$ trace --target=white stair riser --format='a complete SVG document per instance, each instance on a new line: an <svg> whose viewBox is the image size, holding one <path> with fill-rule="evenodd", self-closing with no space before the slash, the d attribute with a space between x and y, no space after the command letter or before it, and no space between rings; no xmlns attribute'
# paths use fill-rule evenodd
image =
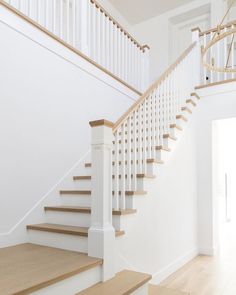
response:
<svg viewBox="0 0 236 295"><path fill-rule="evenodd" d="M63 249L73 251L84 253L87 253L88 245L88 241L87 237L83 237L71 235L47 232L34 230L28 230L29 237L29 241L32 243L40 245L46 246Z"/></svg>
<svg viewBox="0 0 236 295"><path fill-rule="evenodd" d="M156 153L156 158L157 160L164 161L164 162L168 160L170 152L163 150L157 150Z"/></svg>
<svg viewBox="0 0 236 295"><path fill-rule="evenodd" d="M88 179L84 180L84 179L82 180L75 180L74 179L73 184L71 189L74 190L91 190L91 180L86 180Z"/></svg>
<svg viewBox="0 0 236 295"><path fill-rule="evenodd" d="M90 183L88 184L85 183L89 181L85 180L81 180L71 189L80 190L91 190L91 181L88 182ZM142 178L137 178L137 190L144 190L142 189L144 186L144 179ZM126 186L126 190L133 190L133 180L131 180L131 187L129 187L129 185L127 181L125 182ZM113 185L115 182L115 180L113 180ZM119 183L121 183L121 180L119 180Z"/></svg>
<svg viewBox="0 0 236 295"><path fill-rule="evenodd" d="M65 206L76 206L87 207L91 207L91 198L90 196L76 195L71 196L69 195L62 195L60 196L61 202L61 204Z"/></svg>
<svg viewBox="0 0 236 295"><path fill-rule="evenodd" d="M72 226L89 227L90 227L91 223L91 214L87 213L64 212L52 211L46 211L46 222L49 223L59 224ZM120 227L121 221L124 218L126 218L126 216L113 215L113 225L116 230L122 230L125 228Z"/></svg>
<svg viewBox="0 0 236 295"><path fill-rule="evenodd" d="M31 293L33 295L50 295L54 294L59 295L74 295L100 282L101 278L102 266L98 266L78 274L66 279L52 285L44 288L35 292Z"/></svg>
<svg viewBox="0 0 236 295"><path fill-rule="evenodd" d="M167 138L166 137L163 141L163 146L167 148L173 149L174 146L176 142L175 140Z"/></svg>
<svg viewBox="0 0 236 295"><path fill-rule="evenodd" d="M83 213L66 212L50 211L46 211L46 222L49 223L59 224L73 226L86 227L90 227L91 223L91 214Z"/></svg>

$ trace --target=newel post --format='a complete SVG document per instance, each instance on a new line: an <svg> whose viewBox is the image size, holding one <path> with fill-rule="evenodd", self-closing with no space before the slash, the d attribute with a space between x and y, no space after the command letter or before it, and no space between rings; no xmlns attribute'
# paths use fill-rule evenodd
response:
<svg viewBox="0 0 236 295"><path fill-rule="evenodd" d="M202 65L201 56L200 36L201 31L200 28L195 28L193 29L192 30L192 41L195 42L196 42L195 55L195 71L194 71L196 74L196 82L195 86L197 86L201 84L201 69Z"/></svg>
<svg viewBox="0 0 236 295"><path fill-rule="evenodd" d="M115 258L114 246L115 248L115 231L112 225L112 159L113 133L112 131L113 123L105 120L101 120L97 121L89 122L92 129L92 148L91 152L92 174L92 183L91 206L91 226L88 233L88 255L93 257L102 258L103 260L103 280L105 281L115 276L114 264Z"/></svg>

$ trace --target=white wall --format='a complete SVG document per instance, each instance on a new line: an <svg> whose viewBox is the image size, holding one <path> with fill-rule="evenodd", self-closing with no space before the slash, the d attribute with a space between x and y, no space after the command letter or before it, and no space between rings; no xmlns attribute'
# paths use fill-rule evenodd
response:
<svg viewBox="0 0 236 295"><path fill-rule="evenodd" d="M197 26L201 26L202 20L197 18L209 12L209 5L210 5L208 0L197 0L185 5L179 7L166 13L148 20L137 25L133 26L132 31L142 43L146 43L150 45L151 65L150 73L152 81L155 81L160 74L168 67L173 60L171 60L172 45L173 47L172 41L180 43L179 39L173 39L173 25L176 26L176 25L181 27L181 22L183 26L188 22L189 26L193 28ZM186 31L181 35L186 41L179 47L174 48L180 50L176 53L175 57L181 53L185 48L184 47L188 42L191 38L191 32L190 29L187 33ZM190 46L191 42L187 45Z"/></svg>
<svg viewBox="0 0 236 295"><path fill-rule="evenodd" d="M206 88L198 91L202 98L201 102L201 106L198 110L197 116L199 118L197 126L197 145L198 153L197 157L198 169L198 203L199 213L198 217L199 223L199 242L200 252L204 254L215 254L218 248L218 202L217 195L214 184L215 182L215 177L214 173L215 169L212 144L213 144L213 136L212 129L213 121L216 120L236 117L236 102L235 98L236 92L236 86L234 82L229 84Z"/></svg>
<svg viewBox="0 0 236 295"><path fill-rule="evenodd" d="M0 93L0 133L1 137L0 154L0 186L1 190L0 199L0 234L8 233L19 221L90 148L90 134L89 121L104 118L115 122L132 103L138 97L128 89L83 60L56 42L0 6L0 78L1 82Z"/></svg>
<svg viewBox="0 0 236 295"><path fill-rule="evenodd" d="M149 273L153 275L153 282L158 283L194 257L198 254L197 208L197 182L195 125L198 118L194 113L190 120L184 127L184 131L179 134L178 139L171 152L169 159L165 161L164 165L158 165L155 180L147 180L147 196L142 197L140 196L135 197L135 206L138 210L136 215L126 217L126 221L124 227L126 235L117 241L117 251L121 269L126 267Z"/></svg>

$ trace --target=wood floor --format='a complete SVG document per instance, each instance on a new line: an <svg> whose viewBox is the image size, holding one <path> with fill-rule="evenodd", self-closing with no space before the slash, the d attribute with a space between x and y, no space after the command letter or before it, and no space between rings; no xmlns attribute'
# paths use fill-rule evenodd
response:
<svg viewBox="0 0 236 295"><path fill-rule="evenodd" d="M224 234L225 232L224 241L221 245L220 250L218 255L214 257L200 256L196 258L164 281L162 282L161 286L163 286L188 293L191 295L236 295L236 225L231 225L231 233L226 233L230 228L230 224L228 228L225 228Z"/></svg>
<svg viewBox="0 0 236 295"><path fill-rule="evenodd" d="M102 259L91 258L84 254L52 248L30 244L23 244L15 246L0 249L0 295L21 294L29 294L34 291L38 290L51 284L80 273L84 271L102 264Z"/></svg>
<svg viewBox="0 0 236 295"><path fill-rule="evenodd" d="M189 293L184 292L160 286L158 286L150 285L149 288L149 295L189 295Z"/></svg>

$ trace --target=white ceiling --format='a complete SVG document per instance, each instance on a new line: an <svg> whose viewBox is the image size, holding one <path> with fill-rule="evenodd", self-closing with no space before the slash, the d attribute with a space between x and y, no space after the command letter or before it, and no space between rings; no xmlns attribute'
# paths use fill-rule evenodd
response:
<svg viewBox="0 0 236 295"><path fill-rule="evenodd" d="M143 21L166 12L177 7L188 3L194 0L109 0L112 5L123 15L130 24L136 24Z"/></svg>

